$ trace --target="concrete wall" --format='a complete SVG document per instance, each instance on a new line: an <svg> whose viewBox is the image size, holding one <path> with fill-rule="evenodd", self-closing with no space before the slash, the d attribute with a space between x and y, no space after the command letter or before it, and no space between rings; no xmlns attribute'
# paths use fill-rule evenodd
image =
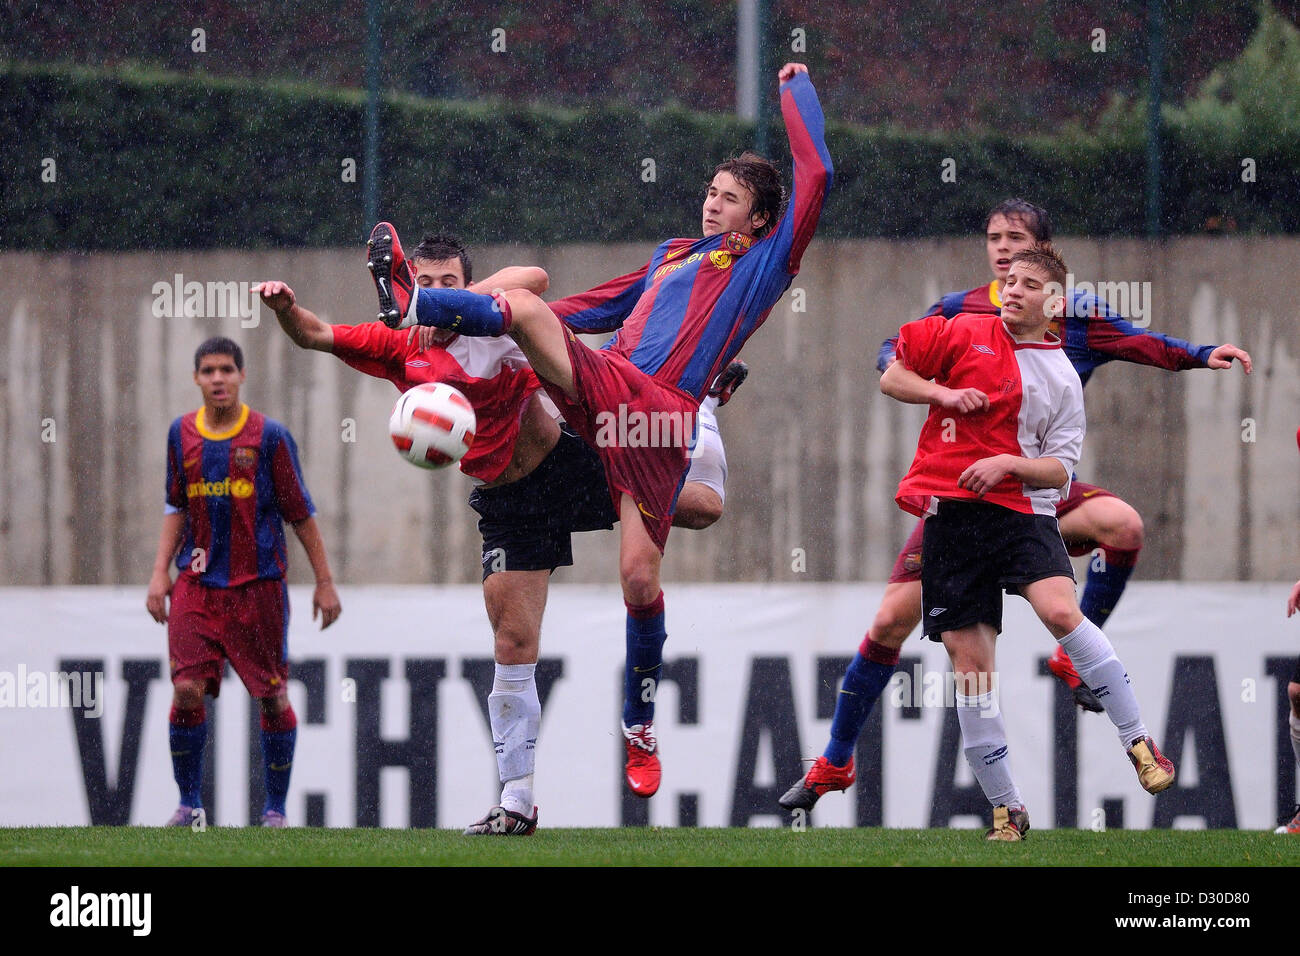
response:
<svg viewBox="0 0 1300 956"><path fill-rule="evenodd" d="M0 256L0 584L146 584L160 525L166 425L199 403L191 375L193 350L205 336L224 333L244 345L248 362L247 402L292 428L338 578L345 583L478 581L478 537L465 498L471 485L460 473L427 474L396 460L384 427L397 391L327 355L296 350L264 309L253 319L155 317L154 283L286 279L306 306L332 322L368 321L375 311L360 249L351 250ZM1064 240L1062 247L1078 280L1151 282L1151 328L1203 343L1235 342L1253 352L1257 371L1171 373L1116 363L1098 371L1088 389L1089 431L1079 475L1120 493L1143 513L1148 535L1138 577L1201 580L1276 580L1300 577L1300 464L1294 437L1300 417L1299 239L1181 239L1169 242ZM789 293L743 352L754 371L736 400L719 413L730 465L726 517L708 532L674 531L665 572L668 580L881 580L912 520L892 505L892 491L911 459L923 411L881 397L874 365L879 341L946 291L970 287L986 276L979 240L958 240L817 242L794 283L807 310L794 313ZM568 294L640 265L649 247L641 246L485 247L475 257L479 275L510 262L537 262L551 271L553 295ZM606 583L617 547L613 534L580 535L576 566L556 580ZM297 544L291 546L292 581L310 578ZM806 571L794 571L795 549L803 549ZM355 421L355 442L344 441L348 419Z"/></svg>

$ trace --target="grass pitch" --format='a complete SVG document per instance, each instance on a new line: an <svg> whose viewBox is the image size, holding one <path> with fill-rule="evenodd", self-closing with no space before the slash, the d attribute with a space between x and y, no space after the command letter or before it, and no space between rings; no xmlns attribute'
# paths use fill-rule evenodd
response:
<svg viewBox="0 0 1300 956"><path fill-rule="evenodd" d="M257 867L408 866L466 867L481 866L731 866L876 866L1255 867L1300 866L1300 839L1258 831L1033 831L1019 844L987 843L976 830L811 829L801 833L786 829L542 829L529 838L466 837L453 830L208 828L205 832L148 827L0 828L0 866L98 867L103 866Z"/></svg>

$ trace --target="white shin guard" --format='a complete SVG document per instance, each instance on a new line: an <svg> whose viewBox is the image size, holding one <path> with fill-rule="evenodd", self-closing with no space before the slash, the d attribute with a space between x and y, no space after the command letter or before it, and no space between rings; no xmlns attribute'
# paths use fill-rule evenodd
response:
<svg viewBox="0 0 1300 956"><path fill-rule="evenodd" d="M501 782L531 780L535 764L535 746L540 724L541 708L536 685L535 664L496 665L493 689L488 698L488 712Z"/></svg>
<svg viewBox="0 0 1300 956"><path fill-rule="evenodd" d="M1108 716L1117 729L1121 742L1127 748L1136 738L1148 735L1142 720L1139 706L1123 665L1115 654L1113 647L1102 631L1085 617L1076 629L1059 641L1060 645L1069 656L1079 676L1101 701Z"/></svg>

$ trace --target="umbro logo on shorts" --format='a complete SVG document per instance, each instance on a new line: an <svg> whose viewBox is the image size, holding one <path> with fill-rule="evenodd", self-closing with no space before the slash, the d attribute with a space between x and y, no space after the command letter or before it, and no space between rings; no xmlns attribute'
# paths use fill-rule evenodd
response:
<svg viewBox="0 0 1300 956"><path fill-rule="evenodd" d="M929 616L936 617L946 612L948 609L944 607L935 607L929 612Z"/></svg>

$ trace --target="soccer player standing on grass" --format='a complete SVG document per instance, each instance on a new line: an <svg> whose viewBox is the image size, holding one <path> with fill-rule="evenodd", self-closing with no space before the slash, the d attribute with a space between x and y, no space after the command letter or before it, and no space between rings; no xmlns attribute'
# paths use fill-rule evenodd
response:
<svg viewBox="0 0 1300 956"><path fill-rule="evenodd" d="M678 238L661 243L642 269L551 305L526 290L490 296L452 290L416 289L392 225L381 223L372 230L370 262L380 301L381 317L390 326L430 325L472 336L513 336L570 424L601 455L612 501L620 516L620 578L627 611L623 730L627 754L626 781L633 794L647 798L659 789L661 770L652 718L666 632L660 567L701 399L788 288L815 229L833 170L823 141L824 119L805 66L789 63L779 70L781 104L794 160L794 185L788 207L782 215L780 177L773 164L751 153L717 166L702 208L702 239ZM676 423L669 441L637 440L646 421ZM576 339L573 331L619 331L599 352ZM630 423L626 429L608 427L614 420Z"/></svg>
<svg viewBox="0 0 1300 956"><path fill-rule="evenodd" d="M542 716L535 675L550 574L558 567L572 565L571 533L611 528L618 518L611 505L600 460L593 449L558 422L520 348L509 338L471 338L429 327L399 331L377 324L331 325L297 303L293 290L280 280L258 286L263 302L274 312L282 329L299 347L331 353L363 373L388 380L401 392L425 382L446 382L463 391L475 409L478 425L476 439L459 466L476 484L468 503L480 515L484 600L494 638L494 679L487 709L502 790L499 803L465 830L466 835L532 835L540 814L534 802L535 748ZM540 296L550 285L544 269L509 266L474 284L469 252L454 236L426 236L409 257L418 287L473 290L527 289ZM687 481L690 501L673 520L692 528L709 527L722 513L726 462L716 423L692 462ZM735 368L716 385L714 403L723 403L745 374Z"/></svg>
<svg viewBox="0 0 1300 956"><path fill-rule="evenodd" d="M995 640L1001 630L1003 590L1023 596L1068 654L1114 724L1144 789L1156 794L1174 783L1174 766L1160 754L1142 721L1129 678L1104 633L1079 611L1072 569L1054 512L1062 490L1067 489L1081 450L1085 427L1081 381L1049 327L1064 308L1065 264L1048 243L1013 255L1003 294L1001 317L961 313L950 320L938 315L903 325L898 340L898 359L881 378L881 391L902 402L931 405L913 463L895 495L900 508L924 518L921 576L925 635L945 643L956 678L956 704L967 761L994 811L990 840L1020 840L1029 827L1028 815L1010 771L1005 731L994 681Z"/></svg>
<svg viewBox="0 0 1300 956"><path fill-rule="evenodd" d="M778 802L786 809L810 809L825 792L845 789L854 782L853 751L863 725L894 671L902 645L921 619L922 522L917 523L897 557L877 614L844 678L825 751ZM1171 370L1230 368L1236 358L1248 375L1252 367L1250 355L1233 344L1195 346L1177 338L1136 327L1091 292L1072 289L1072 305L1053 327L1084 387L1098 366L1117 360ZM1056 509L1062 535L1072 556L1101 549L1100 561L1090 562L1081 602L1083 615L1103 628L1124 590L1143 543L1143 524L1136 510L1105 488L1074 481ZM1051 239L1052 227L1046 210L1015 197L998 203L985 218L985 248L994 279L987 285L943 296L926 314L950 318L962 313L999 315L1002 304L1001 291L1015 253ZM1070 686L1080 707L1099 713L1104 708L1079 676L1065 652L1059 645L1048 662L1053 673ZM895 362L896 335L882 343L877 366L882 373Z"/></svg>
<svg viewBox="0 0 1300 956"><path fill-rule="evenodd" d="M188 826L202 805L200 789L207 732L204 695L218 696L226 659L260 705L266 794L262 827L286 827L285 806L296 740L296 717L288 698L287 632L289 608L284 576L288 562L282 521L289 521L303 546L315 575L313 618L320 616L324 630L342 613L309 493L303 481L294 440L285 427L240 403L238 394L245 379L243 352L231 339L207 339L196 351L194 378L203 396L203 407L173 421L168 434L165 514L145 606L155 621L167 624L173 696L169 736L174 773L181 801L167 826ZM179 574L173 586L169 567L174 558Z"/></svg>

